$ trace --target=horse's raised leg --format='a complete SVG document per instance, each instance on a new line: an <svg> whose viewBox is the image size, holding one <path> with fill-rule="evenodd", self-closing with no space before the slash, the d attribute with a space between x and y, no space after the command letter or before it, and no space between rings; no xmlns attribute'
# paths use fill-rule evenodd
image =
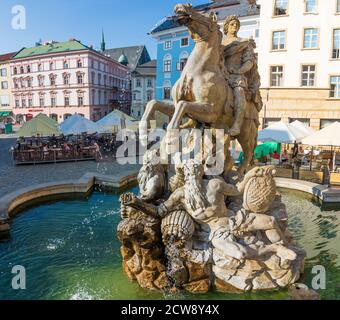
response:
<svg viewBox="0 0 340 320"><path fill-rule="evenodd" d="M170 117L172 117L174 113L175 109L175 107L173 103L169 101L163 101L151 100L147 105L141 121L140 120L139 128L139 132L141 139L146 138L148 134L148 129L150 126L150 120L154 120L155 118L155 112L158 111Z"/></svg>

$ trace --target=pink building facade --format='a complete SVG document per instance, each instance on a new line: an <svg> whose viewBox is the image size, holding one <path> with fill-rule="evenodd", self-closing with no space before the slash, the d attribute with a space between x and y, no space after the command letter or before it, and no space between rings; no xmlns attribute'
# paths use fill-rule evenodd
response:
<svg viewBox="0 0 340 320"><path fill-rule="evenodd" d="M131 106L131 95L129 69L125 66L108 57L107 57L75 40L62 43L51 43L33 48L20 50L17 55L13 57L10 63L12 86L13 113L17 122L25 122L42 112L60 123L73 114L77 113L93 121L98 121L113 110L118 109L129 114Z"/></svg>

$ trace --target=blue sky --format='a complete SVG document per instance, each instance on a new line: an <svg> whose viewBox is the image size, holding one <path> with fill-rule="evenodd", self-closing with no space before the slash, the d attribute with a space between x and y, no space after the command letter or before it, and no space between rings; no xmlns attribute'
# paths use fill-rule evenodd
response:
<svg viewBox="0 0 340 320"><path fill-rule="evenodd" d="M174 5L181 2L180 0L20 0L0 0L0 54L18 50L24 47L32 47L39 39L46 40L64 41L74 37L87 45L92 45L98 49L101 38L101 29L103 28L105 33L106 47L110 48L133 45L146 44L152 58L156 58L156 41L147 34L157 22L167 15L172 14ZM11 26L13 15L11 11L14 5L23 5L26 10L26 30L14 30ZM193 5L209 2L209 0L190 0Z"/></svg>

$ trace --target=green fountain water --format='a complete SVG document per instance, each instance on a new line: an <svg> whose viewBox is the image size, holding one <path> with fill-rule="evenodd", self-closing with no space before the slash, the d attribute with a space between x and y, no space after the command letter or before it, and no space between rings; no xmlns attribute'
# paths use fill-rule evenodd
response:
<svg viewBox="0 0 340 320"><path fill-rule="evenodd" d="M121 266L120 245L116 237L116 229L120 220L118 195L95 192L88 199L64 201L42 205L28 210L13 220L10 239L0 244L0 300L11 299L285 299L289 297L286 291L277 291L246 294L222 294L213 292L203 295L191 295L182 293L178 295L165 295L161 293L151 293L140 288L136 283L130 282L122 272ZM290 229L298 243L307 250L306 270L303 282L310 286L314 275L311 272L314 265L323 265L327 272L327 289L320 291L322 298L331 299L340 299L340 211L332 211L322 212L321 208L311 202L309 198L301 193L282 191L283 199L287 206L290 217ZM23 265L26 269L26 290L13 290L11 286L12 277L11 270L14 265ZM137 188L131 191L137 192Z"/></svg>

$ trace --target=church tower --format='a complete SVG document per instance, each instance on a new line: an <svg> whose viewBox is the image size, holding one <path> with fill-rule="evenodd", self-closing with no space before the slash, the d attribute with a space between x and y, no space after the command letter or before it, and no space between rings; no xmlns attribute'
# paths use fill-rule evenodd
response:
<svg viewBox="0 0 340 320"><path fill-rule="evenodd" d="M102 29L102 39L101 44L100 48L101 46L101 50L103 53L106 49L106 46L104 36L104 32Z"/></svg>

